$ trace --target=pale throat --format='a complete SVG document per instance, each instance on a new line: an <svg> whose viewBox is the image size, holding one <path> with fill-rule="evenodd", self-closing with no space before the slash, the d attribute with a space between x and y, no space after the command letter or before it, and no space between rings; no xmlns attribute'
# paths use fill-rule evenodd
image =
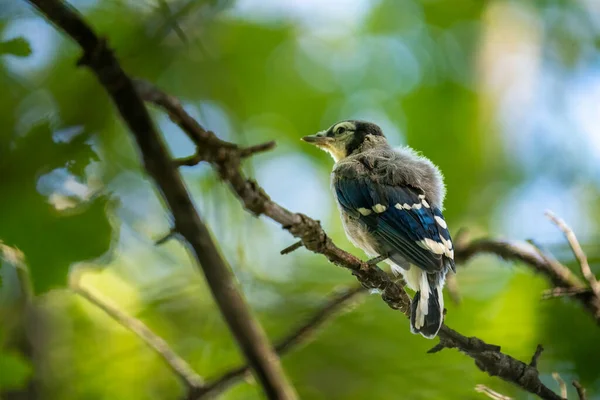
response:
<svg viewBox="0 0 600 400"><path fill-rule="evenodd" d="M346 151L346 147L344 143L341 147L339 144L335 144L326 147L322 147L323 150L330 154L330 155L334 160L336 163L347 156Z"/></svg>
<svg viewBox="0 0 600 400"><path fill-rule="evenodd" d="M328 143L320 148L325 151L329 153L336 163L341 160L348 156L346 148L349 141L352 137L352 133L347 133L345 136L340 138L333 142Z"/></svg>

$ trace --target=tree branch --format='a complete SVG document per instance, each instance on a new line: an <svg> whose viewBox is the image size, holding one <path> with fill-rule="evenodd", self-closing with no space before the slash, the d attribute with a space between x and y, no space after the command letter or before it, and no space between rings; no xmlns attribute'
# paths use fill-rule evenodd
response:
<svg viewBox="0 0 600 400"><path fill-rule="evenodd" d="M457 262L464 263L468 261L475 256L481 254L492 254L508 261L516 261L521 262L527 265L537 272L549 279L553 286L567 287L568 286L583 286L582 282L566 267L554 260L549 258L544 254L538 251L537 247L530 243L503 240L489 239L485 238L471 241L463 241L463 243L455 245L456 248L455 255Z"/></svg>
<svg viewBox="0 0 600 400"><path fill-rule="evenodd" d="M230 329L268 397L274 399L296 399L296 393L287 380L275 352L271 347L261 327L250 311L238 288L232 273L222 258L207 228L197 212L181 177L151 119L147 110L131 80L122 69L105 40L98 38L79 13L60 0L28 0L51 21L78 42L84 53L78 64L89 67L95 74L110 96L134 137L141 152L144 167L149 175L153 178L173 215L175 228L189 243L196 259L200 265L214 298Z"/></svg>
<svg viewBox="0 0 600 400"><path fill-rule="evenodd" d="M236 145L221 140L212 132L206 130L185 111L177 99L164 93L149 83L138 81L138 89L143 98L154 103L163 108L197 146L199 159L210 163L241 201L245 209L257 216L264 215L277 222L295 237L300 239L304 247L313 252L323 255L334 264L349 270L365 288L379 290L383 299L391 308L400 310L408 317L410 308L410 300L400 283L394 281L383 271L375 265L371 265L344 251L337 247L324 231L318 222L302 214L292 212L273 202L256 182L246 178L241 169L240 149ZM490 345L475 337L466 337L448 327L443 325L438 335L441 342L430 351L435 352L447 348L456 348L475 360L477 367L492 376L497 376L545 399L554 400L562 400L559 396L541 382L536 367L528 365L501 352L499 346ZM519 259L535 265L541 270L548 270L559 278L558 271L550 271L544 261L535 251L527 252L510 252L511 246L501 242L483 241L476 241L463 248L455 247L455 258L463 261L480 252L491 251L507 258ZM289 248L298 248L297 244Z"/></svg>
<svg viewBox="0 0 600 400"><path fill-rule="evenodd" d="M585 307L600 326L600 298L594 295L574 273L568 268L550 256L541 251L538 246L528 243L486 239L479 239L470 242L465 240L455 245L455 258L458 263L464 263L479 254L494 254L506 260L522 262L544 276L554 287L552 291L571 295Z"/></svg>
<svg viewBox="0 0 600 400"><path fill-rule="evenodd" d="M408 313L410 306L410 300L401 285L391 281L387 274L376 266L372 266L335 246L318 222L302 214L292 212L273 202L255 181L247 179L240 170L243 149L234 144L221 140L212 132L206 130L184 110L178 99L163 92L148 82L136 80L136 85L142 98L157 105L165 110L173 122L177 124L197 146L197 160L210 162L223 180L227 182L243 204L244 208L256 216L263 214L280 224L294 236L301 239L302 245L311 251L324 255L334 264L349 269L366 288L380 290L390 307ZM297 249L300 244L294 244L287 249Z"/></svg>
<svg viewBox="0 0 600 400"><path fill-rule="evenodd" d="M103 311L120 324L135 334L158 354L187 387L189 391L196 391L203 388L203 379L192 369L188 363L176 354L162 338L157 335L141 321L128 315L115 306L103 299L91 289L81 286L76 278L72 278L70 284L71 290Z"/></svg>

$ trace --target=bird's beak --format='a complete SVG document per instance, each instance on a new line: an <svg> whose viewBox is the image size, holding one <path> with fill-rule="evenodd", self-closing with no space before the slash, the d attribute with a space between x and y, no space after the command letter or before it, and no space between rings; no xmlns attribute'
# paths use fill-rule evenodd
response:
<svg viewBox="0 0 600 400"><path fill-rule="evenodd" d="M322 131L317 133L316 134L303 137L302 140L308 143L321 147L321 146L325 146L333 141L333 138L325 136L326 132Z"/></svg>

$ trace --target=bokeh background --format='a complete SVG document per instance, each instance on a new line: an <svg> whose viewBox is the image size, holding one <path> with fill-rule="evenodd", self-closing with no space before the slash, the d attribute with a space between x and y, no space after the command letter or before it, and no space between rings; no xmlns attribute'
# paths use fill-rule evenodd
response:
<svg viewBox="0 0 600 400"><path fill-rule="evenodd" d="M236 2L189 0L72 0L100 34L107 36L127 72L151 81L183 100L187 110L222 138L246 145L276 139L278 148L249 160L244 166L279 204L319 219L340 246L362 257L345 239L329 187L330 157L298 140L341 119L360 118L379 123L394 146L409 145L428 155L444 171L448 188L445 216L453 232L465 226L473 235L536 240L576 270L573 257L560 232L542 215L549 208L564 218L577 233L596 273L600 273L600 3L596 0L497 1L453 0L241 0ZM207 380L243 362L201 276L182 245L175 240L157 248L152 242L169 230L169 215L142 169L133 143L107 96L89 71L74 67L80 50L22 1L0 0L0 240L23 253L30 279L16 265L7 246L0 270L0 390L4 399L175 399L185 392L166 365L135 336L67 289L68 278L77 272L84 283L154 329ZM516 399L533 398L511 386L480 372L470 359L452 350L426 355L433 342L410 334L406 318L388 308L377 295L369 295L328 323L310 342L283 357L283 365L303 399L482 399L473 389L479 382ZM485 256L457 268L461 304L448 303L447 323L464 334L480 337L518 358L528 360L539 342L547 348L539 362L544 383L557 388L550 374L557 370L565 380L579 379L593 399L600 399L600 330L582 308L570 299L539 300L548 283L524 266ZM182 171L199 210L235 272L247 298L273 341L301 323L333 292L356 283L353 276L302 249L283 257L278 252L295 240L273 222L249 216L206 165ZM194 147L163 113L153 109L153 115L174 156L191 155ZM256 383L247 379L225 393L222 399L259 399L262 395Z"/></svg>

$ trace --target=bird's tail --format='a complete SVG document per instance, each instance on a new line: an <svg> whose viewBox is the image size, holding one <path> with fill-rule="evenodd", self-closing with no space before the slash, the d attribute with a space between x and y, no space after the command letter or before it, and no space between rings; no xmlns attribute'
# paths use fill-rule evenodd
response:
<svg viewBox="0 0 600 400"><path fill-rule="evenodd" d="M444 277L436 277L437 274L430 275L423 272L421 278L420 290L416 292L411 305L411 316L410 321L412 333L418 333L429 339L433 339L437 334L443 322L443 316L444 304L442 290Z"/></svg>

